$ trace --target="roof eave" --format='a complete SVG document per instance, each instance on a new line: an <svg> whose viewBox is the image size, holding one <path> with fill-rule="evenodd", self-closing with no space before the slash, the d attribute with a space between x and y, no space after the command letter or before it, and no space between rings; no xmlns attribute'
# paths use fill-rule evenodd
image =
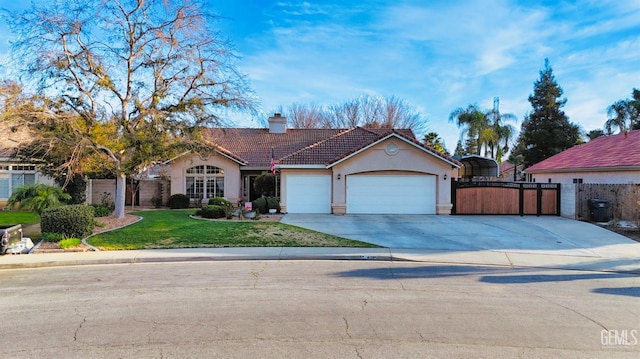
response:
<svg viewBox="0 0 640 359"><path fill-rule="evenodd" d="M285 165L276 165L276 169L327 169L330 167L320 164L289 164Z"/></svg>
<svg viewBox="0 0 640 359"><path fill-rule="evenodd" d="M590 167L568 168L562 168L540 169L532 169L534 170L526 169L525 173L535 174L540 173L560 173L583 172L602 172L625 171L640 171L640 165L633 166L618 166L596 167Z"/></svg>
<svg viewBox="0 0 640 359"><path fill-rule="evenodd" d="M240 160L223 152L216 150L214 150L214 152L237 163L242 166L245 166L249 163L243 160ZM189 150L182 153L170 159L163 162L161 163L164 165L168 164L184 156L195 152Z"/></svg>

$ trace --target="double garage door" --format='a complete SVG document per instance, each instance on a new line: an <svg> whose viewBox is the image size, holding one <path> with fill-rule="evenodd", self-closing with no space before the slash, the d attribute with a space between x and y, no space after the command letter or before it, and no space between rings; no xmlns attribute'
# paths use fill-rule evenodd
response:
<svg viewBox="0 0 640 359"><path fill-rule="evenodd" d="M347 213L356 214L436 214L436 190L435 175L354 175L347 177Z"/></svg>
<svg viewBox="0 0 640 359"><path fill-rule="evenodd" d="M346 177L346 210L348 214L436 214L436 177L432 175L351 175ZM295 175L287 177L287 210L291 213L331 213L331 175Z"/></svg>

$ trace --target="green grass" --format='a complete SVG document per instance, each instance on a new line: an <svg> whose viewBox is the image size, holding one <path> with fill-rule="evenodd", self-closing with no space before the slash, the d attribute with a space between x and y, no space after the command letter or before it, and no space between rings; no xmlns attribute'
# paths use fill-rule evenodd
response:
<svg viewBox="0 0 640 359"><path fill-rule="evenodd" d="M69 238L59 241L58 243L61 249L72 248L79 246L81 243L81 239L77 238Z"/></svg>
<svg viewBox="0 0 640 359"><path fill-rule="evenodd" d="M257 221L238 222L221 220L217 221L198 220L189 217L195 210L152 210L132 213L143 217L143 220L121 229L100 234L88 239L90 244L104 250L168 248L224 247L378 247L371 244L328 235L277 222Z"/></svg>
<svg viewBox="0 0 640 359"><path fill-rule="evenodd" d="M37 223L40 221L40 216L36 212L22 211L0 211L0 225L22 224L23 225Z"/></svg>

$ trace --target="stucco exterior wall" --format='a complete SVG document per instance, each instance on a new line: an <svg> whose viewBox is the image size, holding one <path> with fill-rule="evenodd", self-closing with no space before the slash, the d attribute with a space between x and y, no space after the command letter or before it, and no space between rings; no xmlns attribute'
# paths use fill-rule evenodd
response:
<svg viewBox="0 0 640 359"><path fill-rule="evenodd" d="M573 179L577 179L581 178L583 183L614 184L636 184L640 183L640 170L630 171L595 171L573 172L540 173L532 173L532 178L539 183L548 183L550 178L552 183L571 184L573 183Z"/></svg>
<svg viewBox="0 0 640 359"><path fill-rule="evenodd" d="M453 174L457 175L457 169L452 171L452 166L434 155L430 155L410 144L396 138L391 138L376 145L334 166L332 181L333 186L332 207L335 214L344 213L346 206L346 176L360 173L413 174L430 174L436 176L436 210L438 214L450 214L452 206L451 199L451 179ZM388 143L393 143L397 148L397 153L388 153L387 148ZM337 179L339 174L342 179ZM447 179L443 179L446 173Z"/></svg>
<svg viewBox="0 0 640 359"><path fill-rule="evenodd" d="M185 171L192 166L205 165L215 166L224 170L224 193L226 199L235 204L241 199L241 183L240 168L239 164L221 155L213 154L206 158L202 158L195 153L190 155L186 155L175 160L171 164L170 174L171 182L171 193L175 194L179 193L186 194Z"/></svg>

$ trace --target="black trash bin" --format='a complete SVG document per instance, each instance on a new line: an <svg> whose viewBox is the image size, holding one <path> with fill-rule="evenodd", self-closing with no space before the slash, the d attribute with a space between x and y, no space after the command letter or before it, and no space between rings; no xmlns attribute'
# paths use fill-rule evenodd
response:
<svg viewBox="0 0 640 359"><path fill-rule="evenodd" d="M609 215L610 201L609 200L601 199L590 199L588 202L591 216L591 220L595 222L607 222L611 219Z"/></svg>

